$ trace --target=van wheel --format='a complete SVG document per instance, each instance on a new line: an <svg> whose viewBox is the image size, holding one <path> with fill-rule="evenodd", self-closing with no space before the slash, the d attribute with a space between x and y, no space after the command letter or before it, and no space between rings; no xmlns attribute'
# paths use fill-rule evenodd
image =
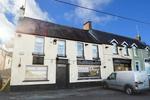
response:
<svg viewBox="0 0 150 100"><path fill-rule="evenodd" d="M125 88L125 90L126 94L131 95L133 94L133 89L132 88L128 86L128 87Z"/></svg>
<svg viewBox="0 0 150 100"><path fill-rule="evenodd" d="M103 88L108 89L108 85L105 81L103 84Z"/></svg>

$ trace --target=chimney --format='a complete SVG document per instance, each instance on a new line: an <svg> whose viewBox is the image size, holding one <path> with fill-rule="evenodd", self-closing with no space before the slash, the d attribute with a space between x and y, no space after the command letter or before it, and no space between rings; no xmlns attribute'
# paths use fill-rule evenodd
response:
<svg viewBox="0 0 150 100"><path fill-rule="evenodd" d="M83 24L83 29L86 30L91 30L92 28L92 22L90 21L88 21Z"/></svg>
<svg viewBox="0 0 150 100"><path fill-rule="evenodd" d="M141 36L139 34L136 36L136 40L141 41Z"/></svg>

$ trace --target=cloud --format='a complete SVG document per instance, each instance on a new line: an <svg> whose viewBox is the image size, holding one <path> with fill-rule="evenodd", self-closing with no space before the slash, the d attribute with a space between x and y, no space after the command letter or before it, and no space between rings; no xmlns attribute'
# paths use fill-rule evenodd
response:
<svg viewBox="0 0 150 100"><path fill-rule="evenodd" d="M19 10L21 6L25 4L25 0L0 0L0 39L4 42L8 40L14 36L15 31L15 27L18 19L20 15L19 14ZM37 0L27 0L26 4L26 8L25 15L26 17L30 17L43 20L50 21L54 21L54 19L53 18L49 16L47 12L42 10L36 1ZM6 15L10 15L13 16L11 21L10 18Z"/></svg>
<svg viewBox="0 0 150 100"><path fill-rule="evenodd" d="M64 14L65 16L65 18L70 19L74 19L76 21L80 22L80 21L84 22L88 20L92 21L96 23L105 22L109 21L113 18L111 16L105 15L101 15L95 12L90 10L84 9L78 7L77 6L74 10L68 13L68 12ZM70 0L72 3L85 7L93 9L96 9L101 10L106 6L110 4L112 0Z"/></svg>

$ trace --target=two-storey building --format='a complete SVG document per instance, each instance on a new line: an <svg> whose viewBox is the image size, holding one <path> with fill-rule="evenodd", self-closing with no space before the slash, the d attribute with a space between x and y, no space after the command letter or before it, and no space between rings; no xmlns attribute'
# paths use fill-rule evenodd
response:
<svg viewBox="0 0 150 100"><path fill-rule="evenodd" d="M92 22L86 22L83 27L83 29L80 29L52 23L26 17L20 19L16 32L14 46L13 58L11 76L11 83L10 83L12 91L17 90L45 89L64 88L74 87L93 86L100 85L102 79L107 77L111 72L121 70L119 71L130 70L144 70L144 57L142 51L146 49L146 44L145 44L139 40L126 37L93 29L91 23Z"/></svg>

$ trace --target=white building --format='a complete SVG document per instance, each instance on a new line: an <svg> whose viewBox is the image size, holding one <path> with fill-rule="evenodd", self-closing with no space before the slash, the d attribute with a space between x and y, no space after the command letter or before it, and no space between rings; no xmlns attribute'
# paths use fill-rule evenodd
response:
<svg viewBox="0 0 150 100"><path fill-rule="evenodd" d="M107 77L111 72L119 70L144 70L144 57L141 58L142 53L143 49L145 52L146 45L139 40L133 39L126 37L117 35L110 33L99 31L92 28L91 22L85 23L83 29L79 29L75 28L42 21L35 19L25 17L20 20L16 32L14 47L13 58L11 76L11 83L10 83L12 91L21 90L44 89L65 88L78 87L89 86L93 86L100 85L102 79Z"/></svg>

